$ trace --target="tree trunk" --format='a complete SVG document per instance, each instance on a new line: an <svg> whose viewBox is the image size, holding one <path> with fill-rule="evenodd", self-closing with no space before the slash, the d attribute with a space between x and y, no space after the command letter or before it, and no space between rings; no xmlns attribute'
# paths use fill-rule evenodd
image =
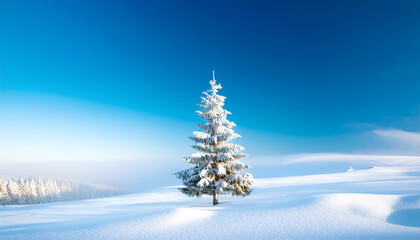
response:
<svg viewBox="0 0 420 240"><path fill-rule="evenodd" d="M218 204L218 200L217 193L218 192L214 191L213 196L213 206Z"/></svg>

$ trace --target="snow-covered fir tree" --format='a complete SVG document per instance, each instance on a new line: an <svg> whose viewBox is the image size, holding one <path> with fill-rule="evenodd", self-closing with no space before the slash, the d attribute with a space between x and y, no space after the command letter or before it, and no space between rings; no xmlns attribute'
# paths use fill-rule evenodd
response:
<svg viewBox="0 0 420 240"><path fill-rule="evenodd" d="M211 89L207 90L201 98L202 100L200 105L201 109L197 113L206 123L196 125L203 131L197 131L193 132L194 136L190 138L197 143L193 146L198 152L189 157L183 158L188 162L194 165L193 167L176 173L176 176L183 181L184 187L179 190L189 196L200 196L204 194L213 195L213 205L218 204L218 195L227 194L231 194L235 196L245 196L251 194L251 187L253 183L253 178L252 174L240 172L250 167L239 161L248 155L239 152L245 149L242 146L228 142L241 136L231 129L237 125L227 119L227 115L231 113L223 108L226 97L217 94L218 90L222 88L221 85L216 83L213 70L213 80L210 81Z"/></svg>

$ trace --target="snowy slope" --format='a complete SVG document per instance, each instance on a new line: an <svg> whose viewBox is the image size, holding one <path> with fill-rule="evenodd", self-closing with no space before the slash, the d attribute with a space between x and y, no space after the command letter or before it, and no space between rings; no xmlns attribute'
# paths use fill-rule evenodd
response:
<svg viewBox="0 0 420 240"><path fill-rule="evenodd" d="M162 188L151 192L99 199L21 206L0 206L0 239L420 239L420 166L383 166L367 169L359 169L349 172L334 173L272 178L257 178L253 194L245 198L222 197L220 206L212 207L210 197L198 199L185 197L174 187Z"/></svg>

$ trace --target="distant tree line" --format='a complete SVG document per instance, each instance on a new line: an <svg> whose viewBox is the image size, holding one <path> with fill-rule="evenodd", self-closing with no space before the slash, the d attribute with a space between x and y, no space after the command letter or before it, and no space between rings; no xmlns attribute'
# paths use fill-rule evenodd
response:
<svg viewBox="0 0 420 240"><path fill-rule="evenodd" d="M119 192L116 188L99 185L85 184L72 181L47 179L33 178L22 178L18 179L14 178L0 178L0 205L11 205L34 204L45 203L59 201L81 200L85 199L106 197L118 194Z"/></svg>

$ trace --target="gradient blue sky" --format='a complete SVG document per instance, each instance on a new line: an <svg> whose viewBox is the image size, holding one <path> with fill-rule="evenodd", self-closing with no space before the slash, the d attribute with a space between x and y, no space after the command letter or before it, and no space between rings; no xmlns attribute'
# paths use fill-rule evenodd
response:
<svg viewBox="0 0 420 240"><path fill-rule="evenodd" d="M220 94L227 96L227 109L233 113L230 119L239 125L238 131L244 135L243 144L254 154L263 155L266 149L268 155L284 152L329 151L348 151L366 142L357 136L368 130L393 128L417 133L420 129L420 1L414 1L27 1L5 0L0 2L1 35L0 54L0 141L9 155L2 155L2 160L22 160L34 155L41 160L65 159L84 160L150 158L172 156L159 151L158 143L162 143L181 156L190 145L187 138L194 129L191 123L199 120L195 113L201 92L207 89L212 69L224 87ZM352 136L336 143L343 135Z"/></svg>

